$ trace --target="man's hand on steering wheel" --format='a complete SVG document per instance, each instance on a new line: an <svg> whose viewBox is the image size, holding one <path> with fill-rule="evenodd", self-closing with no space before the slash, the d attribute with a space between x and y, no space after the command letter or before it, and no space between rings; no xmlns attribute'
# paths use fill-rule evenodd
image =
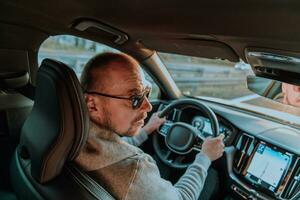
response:
<svg viewBox="0 0 300 200"><path fill-rule="evenodd" d="M202 146L202 150L200 153L205 155L212 161L216 160L222 156L224 151L224 146L225 146L223 142L224 136L225 135L221 134L217 137L213 138L206 138L203 143Z"/></svg>
<svg viewBox="0 0 300 200"><path fill-rule="evenodd" d="M159 112L155 112L157 113L153 113L148 122L143 128L145 132L149 135L152 133L166 121L166 117L159 118L161 117L157 116L161 113Z"/></svg>

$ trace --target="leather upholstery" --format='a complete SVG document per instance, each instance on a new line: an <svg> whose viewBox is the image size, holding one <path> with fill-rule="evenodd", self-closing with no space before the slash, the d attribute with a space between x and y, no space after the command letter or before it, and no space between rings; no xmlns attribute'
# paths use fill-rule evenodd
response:
<svg viewBox="0 0 300 200"><path fill-rule="evenodd" d="M64 64L53 60L47 59L42 62L37 75L37 83L35 100L32 111L23 126L21 133L21 138L20 143L21 149L27 149L31 162L31 172L33 177L40 183L44 183L52 179L60 173L65 162L74 159L85 142L88 134L88 118L85 104L79 82L74 72Z"/></svg>
<svg viewBox="0 0 300 200"><path fill-rule="evenodd" d="M19 200L64 200L68 199L77 200L115 200L101 185L91 179L88 175L80 171L73 163L69 163L64 166L60 174L50 181L45 184L41 184L36 181L31 175L30 164L30 160L20 158L19 153L16 151L13 157L11 165L11 181L14 189Z"/></svg>
<svg viewBox="0 0 300 200"><path fill-rule="evenodd" d="M115 200L99 183L94 181L85 173L76 167L72 161L76 157L86 141L88 134L88 118L85 104L78 79L73 71L64 64L53 60L47 59L42 62L37 75L37 85L35 93L35 101L32 110L24 124L21 133L20 143L12 159L10 170L11 183L19 200L39 200L48 199L63 200L67 199L82 200Z"/></svg>

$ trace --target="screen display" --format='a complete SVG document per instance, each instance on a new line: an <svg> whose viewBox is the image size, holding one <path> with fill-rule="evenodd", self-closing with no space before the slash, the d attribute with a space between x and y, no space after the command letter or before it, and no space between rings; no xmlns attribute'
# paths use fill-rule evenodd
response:
<svg viewBox="0 0 300 200"><path fill-rule="evenodd" d="M204 124L203 131L208 134L211 135L212 135L212 131L211 124L209 120L204 120Z"/></svg>
<svg viewBox="0 0 300 200"><path fill-rule="evenodd" d="M247 171L246 177L251 180L272 191L275 191L288 167L291 159L291 156L278 151L276 151L269 147L263 144L259 144L259 145L254 155L250 165Z"/></svg>

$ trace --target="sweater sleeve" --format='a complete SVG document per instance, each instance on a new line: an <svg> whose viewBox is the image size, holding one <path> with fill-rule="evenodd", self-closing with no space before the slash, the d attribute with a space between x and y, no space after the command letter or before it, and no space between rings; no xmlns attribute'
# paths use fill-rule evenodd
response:
<svg viewBox="0 0 300 200"><path fill-rule="evenodd" d="M178 191L180 195L180 199L185 200L193 200L191 199L197 200L199 197L201 192L204 185L207 174L207 171L211 163L211 162L207 156L203 154L198 154L193 164L189 166L186 172L185 173L178 181L174 186Z"/></svg>
<svg viewBox="0 0 300 200"><path fill-rule="evenodd" d="M145 141L148 139L148 135L142 128L140 132L138 135L131 137L122 137L122 140L134 146L139 146Z"/></svg>
<svg viewBox="0 0 300 200"><path fill-rule="evenodd" d="M211 163L211 162L207 156L202 154L198 154L195 159L195 161L191 164L183 175L174 186L170 182L161 178L159 171L155 162L151 157L140 159L134 179L128 189L127 199L150 199L163 200L167 199L178 200L198 200L204 184L207 175L207 171Z"/></svg>

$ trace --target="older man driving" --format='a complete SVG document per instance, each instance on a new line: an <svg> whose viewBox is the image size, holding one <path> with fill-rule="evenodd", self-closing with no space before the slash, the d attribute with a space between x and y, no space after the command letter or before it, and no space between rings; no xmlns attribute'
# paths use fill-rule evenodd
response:
<svg viewBox="0 0 300 200"><path fill-rule="evenodd" d="M152 133L165 120L159 118L156 113L145 127L144 121L152 107L147 97L150 91L138 62L134 59L126 54L114 53L104 53L96 56L89 61L86 65L81 79L85 94L85 98L90 118L90 127L89 136L86 144L76 159L76 163L91 176L94 180L99 182L104 187L117 199L127 199L164 200L168 199L177 200L194 200L198 199L206 178L208 169L212 161L217 159L222 156L224 147L223 140L223 134L216 138L206 138L203 144L201 153L198 153L194 161L187 169L180 179L174 185L161 177L156 163L151 156L145 153L140 149L137 146L146 139L148 134Z"/></svg>

